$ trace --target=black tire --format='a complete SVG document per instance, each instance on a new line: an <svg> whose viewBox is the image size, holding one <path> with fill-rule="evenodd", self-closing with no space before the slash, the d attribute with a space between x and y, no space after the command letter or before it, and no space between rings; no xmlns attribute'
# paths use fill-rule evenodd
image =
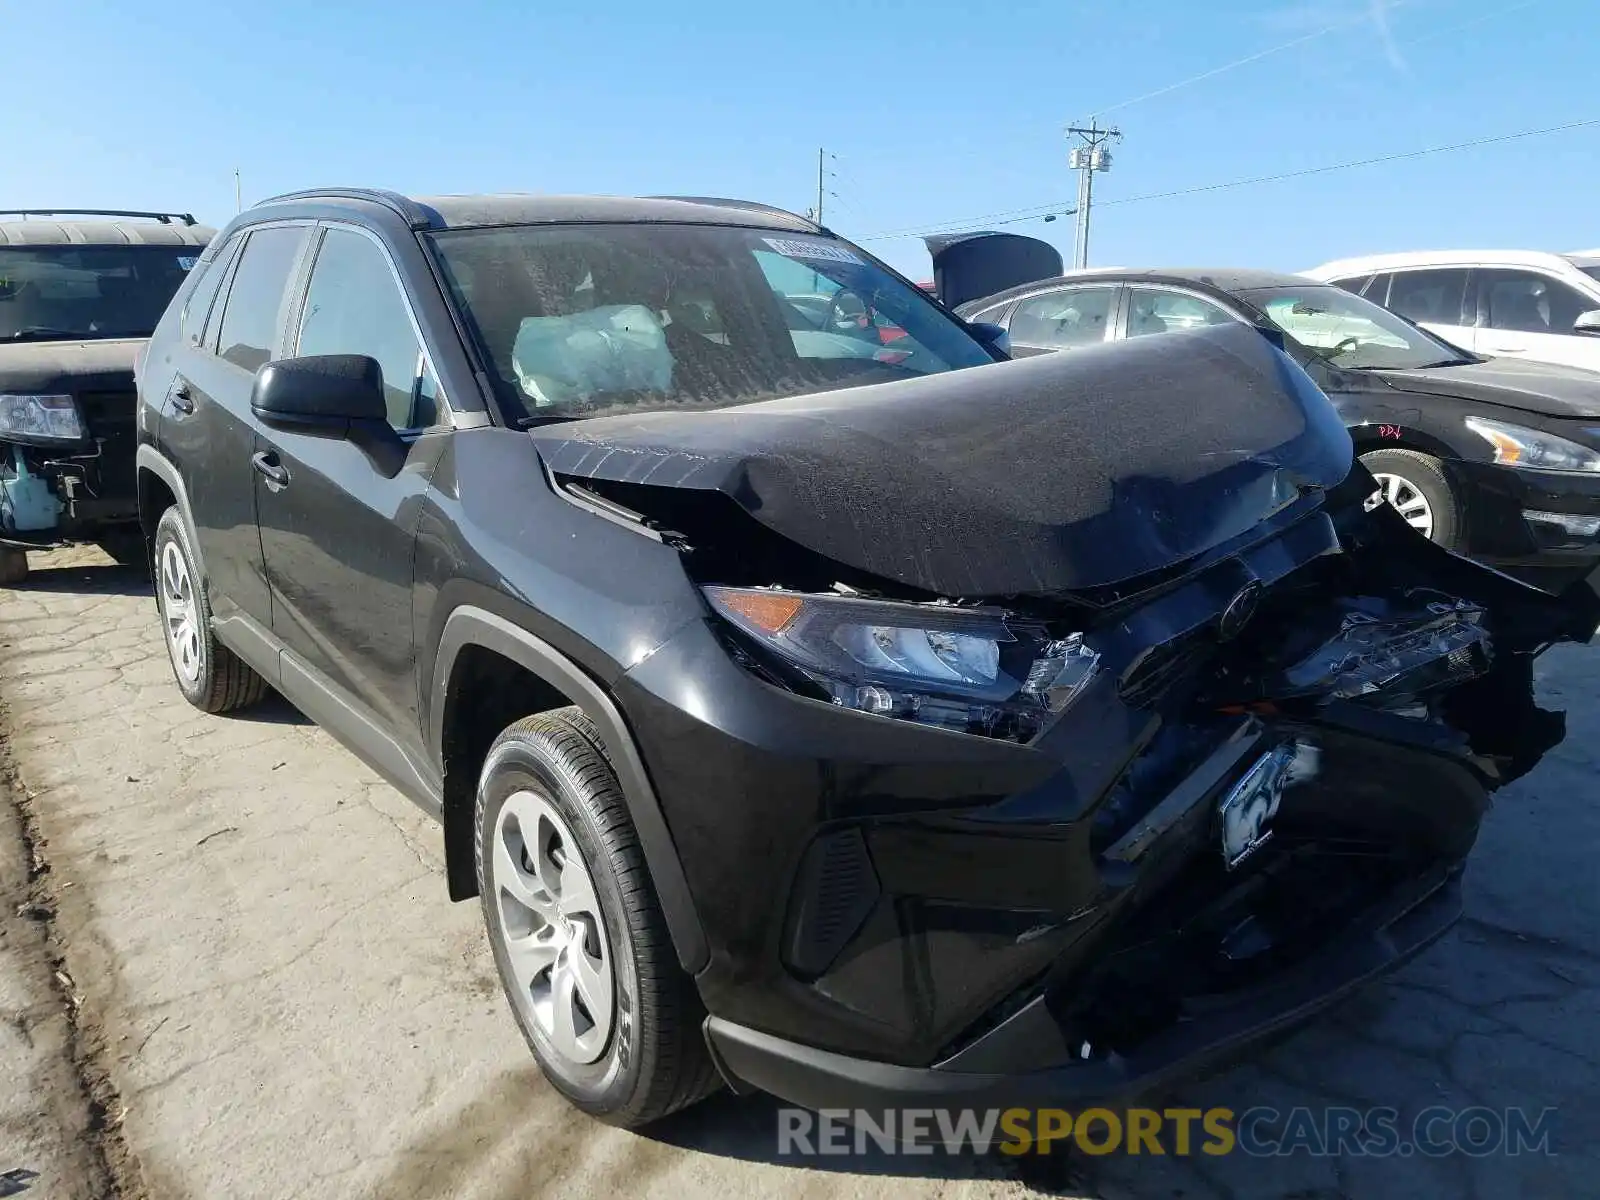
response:
<svg viewBox="0 0 1600 1200"><path fill-rule="evenodd" d="M142 569L148 573L150 566L150 552L142 533L138 529L108 535L96 541L97 546L120 566Z"/></svg>
<svg viewBox="0 0 1600 1200"><path fill-rule="evenodd" d="M30 569L26 551L19 548L8 546L0 546L0 586L20 584L28 578Z"/></svg>
<svg viewBox="0 0 1600 1200"><path fill-rule="evenodd" d="M721 1086L699 1028L705 1014L693 982L680 967L618 780L592 723L575 707L522 718L500 734L489 750L478 784L475 819L475 854L482 909L497 969L517 1023L547 1079L577 1108L612 1125L634 1129L695 1103ZM593 1062L580 1062L562 1055L534 1020L512 968L493 863L502 812L513 795L526 802L530 796L554 809L576 842L602 916L615 1002L606 1045Z"/></svg>
<svg viewBox="0 0 1600 1200"><path fill-rule="evenodd" d="M1437 457L1407 450L1383 449L1362 454L1361 461L1372 474L1393 477L1402 481L1426 501L1432 514L1431 540L1451 550L1460 550L1464 528L1461 503L1453 491Z"/></svg>
<svg viewBox="0 0 1600 1200"><path fill-rule="evenodd" d="M230 650L215 639L211 626L211 610L181 514L176 506L168 508L158 522L154 545L155 583L163 633L174 678L186 700L206 712L216 714L238 710L260 701L270 689L266 681ZM180 663L174 639L169 632L169 583L164 565L169 548L180 557L190 584L188 594L195 623L193 643L195 667L191 675Z"/></svg>

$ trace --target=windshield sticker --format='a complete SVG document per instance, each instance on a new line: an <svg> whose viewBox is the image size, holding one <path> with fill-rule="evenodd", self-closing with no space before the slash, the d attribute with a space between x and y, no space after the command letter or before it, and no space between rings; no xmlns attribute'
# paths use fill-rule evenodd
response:
<svg viewBox="0 0 1600 1200"><path fill-rule="evenodd" d="M199 260L197 256L178 256L177 261L180 268L186 272L192 270Z"/></svg>
<svg viewBox="0 0 1600 1200"><path fill-rule="evenodd" d="M863 260L853 252L840 244L819 240L790 239L766 237L762 240L776 252L787 257L804 260L838 262L863 266Z"/></svg>

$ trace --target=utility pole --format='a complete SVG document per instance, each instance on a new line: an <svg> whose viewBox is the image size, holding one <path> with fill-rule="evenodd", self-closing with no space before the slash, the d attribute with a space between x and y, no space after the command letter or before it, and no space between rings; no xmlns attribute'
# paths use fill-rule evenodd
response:
<svg viewBox="0 0 1600 1200"><path fill-rule="evenodd" d="M825 192L825 148L819 148L818 153L817 178L817 200L815 210L815 222L820 226L823 222L823 215Z"/></svg>
<svg viewBox="0 0 1600 1200"><path fill-rule="evenodd" d="M240 170L237 167L234 172L235 180L236 202L236 212L242 212L242 196Z"/></svg>
<svg viewBox="0 0 1600 1200"><path fill-rule="evenodd" d="M1096 119L1091 119L1087 127L1072 126L1067 129L1067 133L1080 139L1082 144L1071 147L1068 166L1080 173L1077 210L1078 220L1074 267L1081 269L1088 265L1088 257L1093 181L1095 171L1109 171L1112 161L1109 142L1123 138L1121 132L1114 127L1100 128Z"/></svg>

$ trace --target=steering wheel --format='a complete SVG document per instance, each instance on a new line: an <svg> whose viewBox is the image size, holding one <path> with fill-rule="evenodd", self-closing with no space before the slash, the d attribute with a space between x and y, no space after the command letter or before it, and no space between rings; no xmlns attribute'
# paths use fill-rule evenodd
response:
<svg viewBox="0 0 1600 1200"><path fill-rule="evenodd" d="M1327 352L1326 357L1330 360L1336 358L1347 350L1360 344L1360 337L1350 336L1343 339Z"/></svg>
<svg viewBox="0 0 1600 1200"><path fill-rule="evenodd" d="M835 292L830 300L824 327L840 333L863 335L871 324L869 307L863 298L856 292L848 288L841 288ZM840 300L845 297L849 297L855 301L858 311L847 314Z"/></svg>

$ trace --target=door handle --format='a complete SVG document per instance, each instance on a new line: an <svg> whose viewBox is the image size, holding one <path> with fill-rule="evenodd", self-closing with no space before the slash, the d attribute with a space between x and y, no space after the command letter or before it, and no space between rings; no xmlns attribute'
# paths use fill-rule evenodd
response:
<svg viewBox="0 0 1600 1200"><path fill-rule="evenodd" d="M276 454L272 452L258 452L253 455L251 460L253 468L266 479L269 489L279 491L286 487L290 480L290 473L279 461Z"/></svg>
<svg viewBox="0 0 1600 1200"><path fill-rule="evenodd" d="M186 415L191 414L195 411L195 405L188 386L184 381L178 381L173 384L169 391L168 396L173 408L179 413Z"/></svg>

